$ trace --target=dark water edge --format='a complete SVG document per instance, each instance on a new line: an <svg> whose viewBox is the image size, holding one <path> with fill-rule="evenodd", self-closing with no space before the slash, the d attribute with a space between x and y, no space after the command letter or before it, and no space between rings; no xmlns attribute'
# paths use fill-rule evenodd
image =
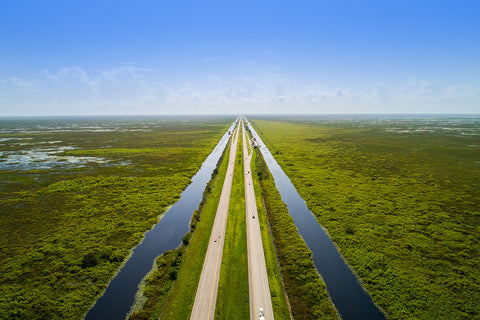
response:
<svg viewBox="0 0 480 320"><path fill-rule="evenodd" d="M189 230L189 226L192 214L198 207L201 201L204 190L230 138L229 132L235 127L235 122L224 135L193 178L191 183L183 192L179 200L172 206L152 229L146 233L143 240L133 251L129 259L110 283L103 294L85 316L86 320L111 320L125 319L135 300L135 295L142 280L152 268L155 258L167 251L177 248L183 237Z"/></svg>
<svg viewBox="0 0 480 320"><path fill-rule="evenodd" d="M313 254L313 260L316 268L325 281L329 295L339 313L344 320L384 320L385 316L373 302L370 296L362 286L358 278L354 275L352 271L338 251L337 248L323 228L317 221L315 217L307 207L305 202L299 194L290 180L278 164L268 149L250 124L247 122L250 130L260 146L260 150L274 179L277 188L293 219L298 230Z"/></svg>

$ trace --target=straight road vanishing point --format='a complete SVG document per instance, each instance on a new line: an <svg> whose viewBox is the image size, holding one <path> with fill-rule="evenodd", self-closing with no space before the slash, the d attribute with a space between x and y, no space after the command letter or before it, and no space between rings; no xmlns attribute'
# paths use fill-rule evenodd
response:
<svg viewBox="0 0 480 320"><path fill-rule="evenodd" d="M252 155L252 150L250 141L245 132L243 117L235 130L230 149L227 171L208 247L190 319L197 320L214 319L214 315L223 250L225 233L233 176L239 131L241 125L243 134L243 145L245 192L247 228L247 239L250 307L250 319L274 319L268 279L259 222L257 216L257 209L252 177L250 171L250 166ZM259 310L263 309L263 315Z"/></svg>

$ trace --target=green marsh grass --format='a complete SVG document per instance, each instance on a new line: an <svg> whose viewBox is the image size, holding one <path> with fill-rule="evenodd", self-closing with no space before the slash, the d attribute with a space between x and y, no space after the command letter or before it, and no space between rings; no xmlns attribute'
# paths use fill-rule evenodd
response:
<svg viewBox="0 0 480 320"><path fill-rule="evenodd" d="M174 120L165 123L152 121L141 125L144 131L130 131L127 125L121 123L113 125L121 130L96 132L80 129L76 131L41 131L29 133L1 133L0 138L25 137L30 145L6 144L0 145L1 152L17 152L34 149L39 146L72 147L76 148L57 153L61 156L98 155L109 162L105 164L93 162L82 166L71 164L55 165L50 168L25 170L12 169L0 171L0 229L2 233L0 241L0 319L36 318L41 319L78 319L83 316L94 301L102 292L132 248L140 242L144 233L154 225L166 208L174 203L228 127L232 119L223 118L184 123Z"/></svg>

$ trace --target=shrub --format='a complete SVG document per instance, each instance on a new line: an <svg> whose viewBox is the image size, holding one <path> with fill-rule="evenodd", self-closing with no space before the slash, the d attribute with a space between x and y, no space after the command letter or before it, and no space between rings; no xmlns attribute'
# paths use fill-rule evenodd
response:
<svg viewBox="0 0 480 320"><path fill-rule="evenodd" d="M85 254L82 260L82 268L87 268L96 266L99 262L99 256L94 252L90 252L86 254Z"/></svg>

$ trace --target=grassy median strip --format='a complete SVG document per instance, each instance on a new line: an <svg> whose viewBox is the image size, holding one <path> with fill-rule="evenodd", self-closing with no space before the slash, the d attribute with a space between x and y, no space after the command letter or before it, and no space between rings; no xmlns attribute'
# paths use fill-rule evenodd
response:
<svg viewBox="0 0 480 320"><path fill-rule="evenodd" d="M223 319L240 320L249 318L249 296L248 273L247 241L246 234L245 206L244 189L243 163L241 135L240 134L238 145L229 211L226 230L222 262L215 315L215 319Z"/></svg>

